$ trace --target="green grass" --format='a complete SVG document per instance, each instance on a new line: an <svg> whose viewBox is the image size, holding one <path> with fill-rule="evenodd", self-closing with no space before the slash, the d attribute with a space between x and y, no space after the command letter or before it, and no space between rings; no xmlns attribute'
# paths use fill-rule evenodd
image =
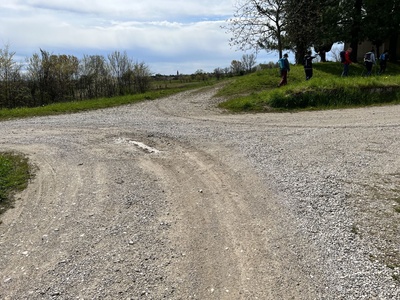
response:
<svg viewBox="0 0 400 300"><path fill-rule="evenodd" d="M31 172L31 168L28 163L28 159L22 155L14 153L5 152L0 154L0 215L8 209L8 208L13 207L13 197L16 192L21 191L25 189L27 185L29 180L32 176Z"/></svg>
<svg viewBox="0 0 400 300"><path fill-rule="evenodd" d="M249 111L254 112L281 111L305 109L323 109L353 107L393 103L400 103L400 66L393 64L389 64L387 74L379 76L375 74L370 77L363 77L364 66L360 64L354 64L350 66L349 77L341 78L342 67L341 63L315 63L314 68L314 75L311 80L305 81L304 70L302 66L292 66L288 78L288 85L280 88L276 87L280 80L278 69L267 69L235 79L220 90L217 96L226 97L226 101L220 104L221 107L235 112Z"/></svg>

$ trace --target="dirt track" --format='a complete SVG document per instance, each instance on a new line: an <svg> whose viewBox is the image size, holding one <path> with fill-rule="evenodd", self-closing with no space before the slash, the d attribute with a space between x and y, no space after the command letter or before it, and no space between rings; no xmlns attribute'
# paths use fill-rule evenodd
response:
<svg viewBox="0 0 400 300"><path fill-rule="evenodd" d="M398 274L400 235L399 214L395 210L400 181L400 106L335 111L283 114L230 115L215 109L214 90L201 90L130 106L79 114L4 122L0 123L2 135L0 150L14 150L26 154L38 168L36 177L25 192L20 195L15 208L3 215L0 227L0 299L345 299L393 299L400 296Z"/></svg>

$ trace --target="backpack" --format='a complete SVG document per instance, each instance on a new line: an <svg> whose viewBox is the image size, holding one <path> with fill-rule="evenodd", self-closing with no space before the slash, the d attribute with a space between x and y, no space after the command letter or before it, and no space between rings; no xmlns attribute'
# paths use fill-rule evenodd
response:
<svg viewBox="0 0 400 300"><path fill-rule="evenodd" d="M342 62L343 64L346 60L345 56L345 52L343 49L340 53L341 64Z"/></svg>
<svg viewBox="0 0 400 300"><path fill-rule="evenodd" d="M280 70L281 69L285 69L285 65L284 58L282 58L278 60Z"/></svg>
<svg viewBox="0 0 400 300"><path fill-rule="evenodd" d="M386 59L386 54L384 53L383 52L380 56L380 60L383 61L387 60Z"/></svg>
<svg viewBox="0 0 400 300"><path fill-rule="evenodd" d="M371 55L372 53L371 52L367 52L364 56L364 62L371 62L372 60L371 59Z"/></svg>

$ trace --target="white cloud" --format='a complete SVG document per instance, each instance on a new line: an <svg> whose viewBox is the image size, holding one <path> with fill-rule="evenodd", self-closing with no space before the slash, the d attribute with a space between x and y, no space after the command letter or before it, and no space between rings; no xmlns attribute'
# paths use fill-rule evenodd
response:
<svg viewBox="0 0 400 300"><path fill-rule="evenodd" d="M219 1L197 0L162 0L156 1L142 0L116 0L112 1L78 0L61 1L53 0L10 0L0 4L0 34L2 43L10 45L11 50L22 56L28 57L42 49L57 54L71 54L79 57L85 54L97 54L101 55L115 51L127 51L130 57L146 63L155 73L176 72L177 65L182 66L181 73L190 73L200 69L211 71L217 67L227 67L233 59L240 59L242 54L229 47L228 43L229 37L220 27L233 13L235 0Z"/></svg>
<svg viewBox="0 0 400 300"><path fill-rule="evenodd" d="M186 0L160 0L156 1L142 0L115 0L111 1L91 0L71 0L67 1L53 0L15 0L1 6L22 10L20 9L24 9L28 10L35 9L45 10L62 13L71 13L106 16L110 18L114 17L126 19L145 20L160 20L164 19L191 16L207 16L205 17L215 16L230 15L235 0L225 0L220 1L210 0L198 0L194 1Z"/></svg>

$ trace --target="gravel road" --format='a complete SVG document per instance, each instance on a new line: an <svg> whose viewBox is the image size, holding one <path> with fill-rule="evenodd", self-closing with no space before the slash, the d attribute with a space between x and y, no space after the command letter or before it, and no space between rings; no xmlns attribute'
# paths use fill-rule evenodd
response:
<svg viewBox="0 0 400 300"><path fill-rule="evenodd" d="M159 100L121 107L69 115L31 118L0 123L0 151L12 150L25 154L37 168L36 176L25 191L18 196L15 207L0 217L0 299L347 299L400 299L400 105L392 106L312 112L253 114L229 114L216 108L215 87L183 93Z"/></svg>

